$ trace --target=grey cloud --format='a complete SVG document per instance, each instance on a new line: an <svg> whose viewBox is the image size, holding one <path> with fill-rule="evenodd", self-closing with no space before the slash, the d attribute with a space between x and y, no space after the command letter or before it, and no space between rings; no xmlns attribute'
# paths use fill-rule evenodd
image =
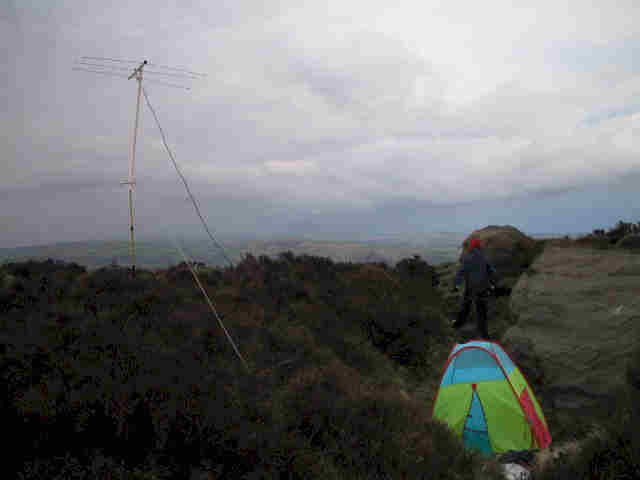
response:
<svg viewBox="0 0 640 480"><path fill-rule="evenodd" d="M380 34L367 33L355 36L344 43L339 50L330 53L327 57L313 58L302 57L292 64L292 72L295 79L307 86L315 93L339 108L353 108L367 112L371 110L370 102L375 102L378 98L390 93L396 98L401 98L411 93L416 77L422 75L432 77L433 73L428 63L414 56L399 44ZM350 63L347 59L357 59L355 63ZM333 59L334 54L338 59Z"/></svg>
<svg viewBox="0 0 640 480"><path fill-rule="evenodd" d="M616 108L610 108L603 111L595 112L586 117L583 122L587 126L594 126L603 121L619 117L631 116L635 113L640 112L640 104L636 104L632 105L620 106Z"/></svg>
<svg viewBox="0 0 640 480"><path fill-rule="evenodd" d="M146 88L178 160L209 218L221 228L237 231L294 232L333 230L351 234L392 230L410 232L421 229L462 230L484 223L522 223L523 228L544 229L546 222L561 230L563 223L549 217L554 201L565 204L565 211L584 225L597 220L585 213L590 192L607 192L607 186L638 173L638 150L633 141L637 69L632 60L638 38L632 29L618 34L606 25L598 33L601 43L584 41L597 23L593 9L575 9L576 22L561 15L549 17L554 2L539 2L540 16L551 22L547 33L535 27L515 39L516 27L493 32L483 11L470 7L462 13L454 2L428 13L415 6L420 28L399 23L409 6L384 11L385 2L355 1L304 6L294 1L183 2L178 5L145 1L132 3L68 2L59 5L5 1L0 14L0 41L9 47L1 52L0 126L7 139L0 147L0 196L13 200L0 214L10 233L0 243L112 234L126 224L126 189L117 184L127 176L135 96L135 82L71 71L74 60L85 54L141 60L205 71L209 76L186 93L149 83ZM199 228L148 111L143 105L138 151L136 203L143 232ZM619 211L632 213L625 194L595 194L603 223ZM609 20L634 15L633 4L601 12ZM504 5L505 21L523 19ZM467 34L476 41L463 45L457 35ZM609 54L615 67L601 72ZM451 25L451 33L439 23L445 17ZM470 54L474 65L463 62Z"/></svg>

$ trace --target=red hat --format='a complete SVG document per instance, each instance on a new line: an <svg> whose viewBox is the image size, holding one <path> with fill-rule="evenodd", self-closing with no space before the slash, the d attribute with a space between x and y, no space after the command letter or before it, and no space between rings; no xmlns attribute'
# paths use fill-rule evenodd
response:
<svg viewBox="0 0 640 480"><path fill-rule="evenodd" d="M477 238L472 238L470 242L469 249L470 251L476 248L482 248L482 246L481 241Z"/></svg>

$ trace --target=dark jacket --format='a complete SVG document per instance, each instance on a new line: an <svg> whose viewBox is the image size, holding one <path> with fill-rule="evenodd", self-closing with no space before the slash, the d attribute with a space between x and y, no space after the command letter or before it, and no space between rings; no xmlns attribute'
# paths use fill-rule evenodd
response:
<svg viewBox="0 0 640 480"><path fill-rule="evenodd" d="M478 294L483 292L489 288L491 283L495 283L497 279L497 273L493 267L487 260L484 254L481 250L477 248L464 254L461 259L461 265L457 273L454 285L459 286L464 280L467 294Z"/></svg>

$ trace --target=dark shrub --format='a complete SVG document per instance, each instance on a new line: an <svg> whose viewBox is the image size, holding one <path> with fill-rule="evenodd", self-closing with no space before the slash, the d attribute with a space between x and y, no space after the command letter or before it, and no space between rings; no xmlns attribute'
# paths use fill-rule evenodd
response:
<svg viewBox="0 0 640 480"><path fill-rule="evenodd" d="M581 247L586 247L598 249L608 249L612 243L609 238L604 237L591 235L580 237L574 241L574 245Z"/></svg>
<svg viewBox="0 0 640 480"><path fill-rule="evenodd" d="M621 238L616 244L618 247L626 249L635 250L640 250L640 234L630 234Z"/></svg>
<svg viewBox="0 0 640 480"><path fill-rule="evenodd" d="M583 441L580 451L573 457L564 456L555 461L537 478L543 480L574 478L586 479L599 478L623 479L640 478L640 435L637 426L640 421L640 391L628 385L618 388L613 394L613 400L609 406L603 408L603 413L598 414L599 426L590 437ZM632 363L637 362L637 355Z"/></svg>
<svg viewBox="0 0 640 480"><path fill-rule="evenodd" d="M42 273L37 265L19 269L22 292L6 292L5 305L18 300L22 306L3 315L0 372L2 376L2 421L22 455L14 457L4 470L6 478L16 478L21 470L24 478L102 478L106 469L125 478L189 478L195 469L228 478L369 478L407 475L411 478L472 478L473 459L445 427L429 422L424 401L409 404L396 390L403 381L393 363L413 366L415 371L431 372L431 350L444 338L440 296L433 286L434 270L418 257L402 262L397 270L385 266L336 263L317 257L285 254L277 259L247 257L235 268L202 271L203 281L225 326L252 368L247 373L184 265L151 275L141 270L134 280L126 269L115 267L89 273L72 269L71 275L50 264L45 304L32 305L27 300L40 294Z"/></svg>

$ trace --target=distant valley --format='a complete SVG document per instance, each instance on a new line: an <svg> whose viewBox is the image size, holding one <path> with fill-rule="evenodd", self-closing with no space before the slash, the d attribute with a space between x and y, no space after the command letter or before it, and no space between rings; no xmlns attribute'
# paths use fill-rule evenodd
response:
<svg viewBox="0 0 640 480"><path fill-rule="evenodd" d="M289 250L296 255L309 255L325 257L333 260L358 263L373 262L382 262L392 265L402 259L418 255L432 265L455 260L465 235L453 233L433 233L409 240L400 240L392 238L382 238L364 241L317 240L305 238L243 239L221 240L227 256L235 263L246 255L275 257ZM130 265L129 246L127 240L117 241L95 241L63 243L0 249L0 262L4 263L17 260L49 258L77 263L92 269L114 264ZM164 268L182 262L184 258L169 239L140 240L136 245L136 262L139 268L153 269ZM213 266L229 265L221 249L208 239L192 239L178 242L189 259Z"/></svg>
<svg viewBox="0 0 640 480"><path fill-rule="evenodd" d="M382 262L392 265L405 258L418 255L432 265L456 261L460 251L460 246L467 234L457 233L427 233L408 239L389 236L360 241L317 239L305 237L286 237L266 239L256 239L241 237L220 240L228 257L235 263L247 255L276 257L283 252L290 251L296 255L311 255L329 258L335 261L362 263L375 263ZM126 240L61 243L0 249L0 263L28 259L52 259L78 263L90 269L95 269L110 265L130 265L129 245ZM168 239L142 239L136 243L136 263L139 268L154 269L165 268L182 262L183 258L174 244ZM206 238L183 240L178 243L189 259L212 266L225 266L229 263L219 247ZM549 234L533 234L534 239L553 236Z"/></svg>

